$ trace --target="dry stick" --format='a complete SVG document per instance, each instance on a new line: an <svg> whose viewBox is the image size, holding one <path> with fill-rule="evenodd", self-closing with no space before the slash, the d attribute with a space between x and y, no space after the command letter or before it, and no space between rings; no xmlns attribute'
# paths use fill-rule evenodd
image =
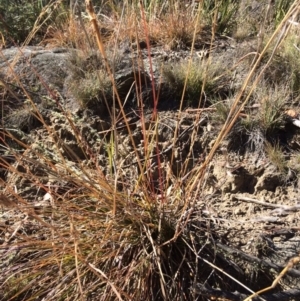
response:
<svg viewBox="0 0 300 301"><path fill-rule="evenodd" d="M246 295L242 293L236 291L234 292L230 292L218 289L216 289L209 287L206 283L205 287L204 285L199 285L199 283L196 289L199 294L203 297L203 296L210 297L211 301L214 297L214 300L221 300L240 301L245 299ZM284 301L291 300L291 298L295 298L292 300L296 300L297 296L299 298L300 294L300 290L298 289L291 289L281 292L277 292L270 294L264 296L266 300L267 301ZM252 301L256 301L259 300L259 297L253 297Z"/></svg>
<svg viewBox="0 0 300 301"><path fill-rule="evenodd" d="M122 301L123 301L122 297L121 296L114 284L109 279L103 271L97 268L92 264L91 263L87 263L88 265L92 270L92 271L96 272L102 276L107 282L110 286L116 295L119 300Z"/></svg>
<svg viewBox="0 0 300 301"><path fill-rule="evenodd" d="M233 256L233 257L237 257L237 256L251 263L251 264L255 264L259 266L263 266L269 268L269 269L273 269L278 272L284 268L286 266L273 263L248 254L243 252L240 250L233 247L230 247L219 242L216 242L216 246L224 252ZM296 278L300 278L300 271L295 269L290 269L287 274Z"/></svg>
<svg viewBox="0 0 300 301"><path fill-rule="evenodd" d="M270 290L274 288L278 283L281 279L287 272L288 271L300 262L300 256L299 256L291 259L286 266L274 281L272 284L272 285L257 292L248 297L249 298L244 299L244 301L251 301L252 298L257 296L260 294Z"/></svg>
<svg viewBox="0 0 300 301"><path fill-rule="evenodd" d="M141 174L138 179L137 184L134 190L138 189L138 183L140 183L140 179L144 173L144 172L147 173L148 166L150 163L147 157L149 157L151 152L151 149L149 152L148 144L152 145L152 141L149 143L150 132L149 131L147 132L144 120L145 120L145 115L144 110L140 110L139 119L140 117L141 123L141 130L143 137L144 141L143 143L144 151L147 161L145 159L141 162L145 161L144 168L144 169L145 170L141 171ZM136 89L138 89L138 91L137 96L138 94L137 100L140 108L144 107L142 95L142 86L141 75L139 71L139 80L137 80L136 75L135 78ZM137 61L139 69L141 64L142 66L143 71L145 69L144 62L139 59L140 55L140 49L139 45L137 49L138 51L138 57ZM138 28L137 19L135 15L134 21L134 25L137 29ZM138 32L137 30L135 34L136 36L136 41L139 41L139 37ZM134 65L134 58L132 58L132 62ZM153 134L152 136L152 140L154 139ZM140 84L138 85L136 84L137 82Z"/></svg>
<svg viewBox="0 0 300 301"><path fill-rule="evenodd" d="M111 138L115 137L114 141L114 150L112 154L113 165L115 172L115 187L114 185L115 191L117 191L118 176L119 174L120 169L117 168L116 160L117 160L119 153L118 139L116 138L118 137L117 124L118 117L116 115L116 103L115 94L113 94L113 110L112 115L113 125L113 129L114 137L112 134ZM123 17L124 13L125 5L124 3L123 5L120 22L117 30L117 34L114 47L113 58L113 69L112 71L114 79L115 77L115 70L116 66L115 65L116 59L117 42L119 38L120 30ZM133 84L132 84L128 92L124 102L123 106L124 108L130 93L133 86ZM114 199L114 203L116 202L115 197L116 199L116 194L113 195Z"/></svg>
<svg viewBox="0 0 300 301"><path fill-rule="evenodd" d="M203 258L199 255L197 255L201 252L196 252L196 250L190 246L190 244L185 240L184 240L189 249L194 253L194 255L202 261L206 263L212 268L217 270L225 275L229 278L231 279L242 287L251 292L252 293L254 293L254 291L253 291L246 286L238 280L236 279L232 276L226 272L222 269L212 263L204 258ZM258 297L261 299L265 301L267 301L261 297Z"/></svg>
<svg viewBox="0 0 300 301"><path fill-rule="evenodd" d="M151 56L151 52L149 36L148 30L146 24L146 18L144 9L142 1L140 0L141 13L145 31L146 33L146 40L147 48L149 63L151 80L151 84L154 101L153 117L156 118L157 112L157 102L156 91L155 82L153 74L154 74L153 70L153 66Z"/></svg>
<svg viewBox="0 0 300 301"><path fill-rule="evenodd" d="M274 281L271 286L251 295L251 296L245 299L244 301L250 301L251 298L255 297L259 297L258 294L260 294L269 290L275 287L278 283L281 278L287 273L295 277L299 278L300 276L300 272L296 270L292 269L294 268L292 267L300 262L300 257L293 257L284 268L282 271ZM217 243L217 247L218 247L227 252L230 254L237 255L242 257L250 262L254 262L258 264L273 268L273 269L277 270L281 267L278 265L273 264L275 263L265 261L244 253L240 250L229 247L220 243Z"/></svg>
<svg viewBox="0 0 300 301"><path fill-rule="evenodd" d="M74 251L75 263L77 278L77 282L79 287L80 293L82 299L83 301L84 295L82 285L81 283L79 270L78 263L78 238L77 231L73 222L72 218L71 217L70 224L70 232L73 237L74 243Z"/></svg>
<svg viewBox="0 0 300 301"><path fill-rule="evenodd" d="M213 21L212 30L212 34L211 38L210 45L209 53L211 53L213 48L213 42L215 38L216 27L217 25L218 10L215 10ZM208 69L208 68L211 63L211 56L209 56L208 63L206 64L205 75L203 83L201 88L201 92L200 96L199 105L200 106L202 99L203 94L205 93L204 88L207 80L207 76L206 76ZM204 173L207 167L207 164L202 170L199 177L198 178L198 183L196 191L196 195L198 195L198 193L202 184L204 177ZM200 10L200 5L198 9ZM203 6L203 1L202 4Z"/></svg>
<svg viewBox="0 0 300 301"><path fill-rule="evenodd" d="M144 225L143 225L146 235L152 245L153 249L154 256L159 270L160 278L160 286L162 291L163 297L164 295L164 300L168 300L167 297L166 291L165 290L166 282L164 276L164 274L161 267L161 256L162 258L161 251L161 247L156 245L153 240L150 232L148 228Z"/></svg>
<svg viewBox="0 0 300 301"><path fill-rule="evenodd" d="M207 260L206 259L199 256L200 259L204 262L211 266L213 268L217 270L225 275L229 278L236 282L237 283L245 289L249 291L253 292L253 291L249 289L249 288L242 283L226 272L217 266ZM260 299L266 301L265 299L259 296L258 296ZM251 296L255 295L255 292L251 295Z"/></svg>
<svg viewBox="0 0 300 301"><path fill-rule="evenodd" d="M239 200L255 203L261 205L270 207L275 208L279 208L288 211L295 211L300 210L300 205L290 206L278 204L273 204L266 202L260 201L252 198L246 197L245 196L236 194L234 197Z"/></svg>

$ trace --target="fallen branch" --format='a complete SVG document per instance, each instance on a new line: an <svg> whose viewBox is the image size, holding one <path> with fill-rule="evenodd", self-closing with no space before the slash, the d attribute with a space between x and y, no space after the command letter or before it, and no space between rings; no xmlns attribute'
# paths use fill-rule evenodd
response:
<svg viewBox="0 0 300 301"><path fill-rule="evenodd" d="M245 253L239 250L232 247L227 246L220 243L216 243L216 246L224 251L229 254L239 256L239 257L244 259L253 264L253 263L270 268L274 269L275 271L280 272L287 266L285 265L280 265L260 259L256 257ZM300 271L292 268L287 271L288 276L289 275L298 278L300 278Z"/></svg>
<svg viewBox="0 0 300 301"><path fill-rule="evenodd" d="M214 298L216 299L236 301L240 301L244 300L247 296L244 294L237 292L229 292L211 288L207 285L198 285L196 288L196 293L198 293L211 299ZM297 297L299 298L300 294L300 289L291 289L291 290L264 295L263 294L263 298L267 301L282 301L294 299ZM261 300L258 296L256 297L252 297L251 301L257 301Z"/></svg>
<svg viewBox="0 0 300 301"><path fill-rule="evenodd" d="M300 257L298 256L295 257L289 260L288 264L286 266L277 277L273 282L272 285L257 292L246 298L244 301L249 301L253 300L253 297L259 296L259 295L276 287L279 282L285 275L289 270L300 262ZM282 300L281 298L280 300Z"/></svg>
<svg viewBox="0 0 300 301"><path fill-rule="evenodd" d="M233 197L239 200L246 201L246 202L250 202L261 205L266 206L273 208L279 208L284 210L285 211L296 211L300 210L300 205L290 206L278 204L273 204L266 202L260 201L256 199L251 198L243 196L244 195L235 194Z"/></svg>

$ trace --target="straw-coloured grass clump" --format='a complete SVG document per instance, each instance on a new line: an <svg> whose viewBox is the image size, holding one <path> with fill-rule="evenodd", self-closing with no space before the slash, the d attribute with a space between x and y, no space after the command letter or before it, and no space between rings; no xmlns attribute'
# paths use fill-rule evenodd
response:
<svg viewBox="0 0 300 301"><path fill-rule="evenodd" d="M44 165L40 163L38 171L35 166L42 157L38 147L35 153L22 158L17 156L18 168L10 167L11 179L15 179L14 185L18 188L25 179L29 188L17 193L7 188L6 194L1 194L1 204L9 212L15 211L20 220L13 228L15 232L7 232L8 236L4 245L10 244L8 248L3 248L1 252L2 263L1 285L4 293L0 296L6 300L23 300L30 296L37 296L46 300L73 299L99 300L99 296L104 300L127 300L131 299L162 300L184 296L190 298L193 285L191 275L197 275L197 269L203 269L203 265L198 262L195 250L200 248L207 258L212 256L205 245L205 224L197 218L190 219L192 212L179 188L174 190L172 194L162 199L150 195L145 191L127 192L118 192L101 174L101 170L77 169L70 165L54 164L44 156ZM207 277L208 271L202 270L201 277ZM186 247L193 248L187 253Z"/></svg>
<svg viewBox="0 0 300 301"><path fill-rule="evenodd" d="M2 116L0 133L0 301L40 300L50 301L63 300L143 300L147 301L184 300L249 300L256 290L266 300L274 300L279 293L298 298L297 284L298 240L294 241L299 227L297 197L300 184L297 180L299 172L298 143L299 107L297 60L292 64L296 47L289 47L297 42L294 26L298 26L299 0L283 8L283 16L277 11L276 25L270 23L268 12L275 14L279 4L270 1L248 25L256 24L252 33L238 32L248 1L161 1L107 1L97 8L90 0L85 1L86 9L72 0L64 24L54 22L44 33L43 18L66 8L57 0L41 13L23 45L33 41L40 29L43 34L38 48L25 47L18 58L25 63L18 70L11 54L3 48L0 64L6 67L10 76L1 73ZM34 59L42 54L54 62L53 73L46 77L47 64L33 65ZM35 84L29 80L33 76L41 81L41 90L28 92ZM274 278L274 271L279 275L274 283L275 290L268 293L270 280ZM282 70L292 75L279 79ZM280 67L276 60L284 56ZM289 85L287 79L296 79ZM54 87L51 80L58 80ZM258 26L256 20L264 21Z"/></svg>

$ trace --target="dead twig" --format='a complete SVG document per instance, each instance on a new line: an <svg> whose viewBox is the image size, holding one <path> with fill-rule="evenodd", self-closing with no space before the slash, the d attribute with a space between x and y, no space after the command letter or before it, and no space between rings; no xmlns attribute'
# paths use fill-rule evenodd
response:
<svg viewBox="0 0 300 301"><path fill-rule="evenodd" d="M257 265L266 267L270 269L274 269L274 270L279 272L281 270L286 267L284 265L280 265L261 259L251 255L245 253L235 248L227 246L218 242L215 245L223 251L234 256L237 256L252 263ZM300 271L292 268L291 268L287 271L288 275L289 275L293 277L300 278Z"/></svg>
<svg viewBox="0 0 300 301"><path fill-rule="evenodd" d="M210 297L211 299L214 298L214 300L224 300L237 301L244 300L246 296L244 294L237 292L238 291L232 292L224 291L219 289L215 289L210 287L206 284L205 286L203 285L197 285L196 292L204 296ZM300 290L298 289L290 289L292 290L287 290L283 292L281 292L269 294L264 297L266 301L280 301L291 300L291 298L299 298L300 294ZM261 300L257 297L253 297L251 301L256 301Z"/></svg>
<svg viewBox="0 0 300 301"><path fill-rule="evenodd" d="M257 292L248 297L249 298L244 299L244 301L248 301L252 300L252 298L261 294L274 288L286 273L296 265L300 262L300 253L299 256L295 257L290 260L286 266L277 277L273 282L272 285Z"/></svg>
<svg viewBox="0 0 300 301"><path fill-rule="evenodd" d="M260 201L252 198L246 197L242 195L237 194L233 196L235 197L233 198L237 198L236 199L248 202L250 202L261 205L266 206L273 208L279 208L285 211L295 211L300 210L300 205L290 206L278 204L273 204L266 202Z"/></svg>

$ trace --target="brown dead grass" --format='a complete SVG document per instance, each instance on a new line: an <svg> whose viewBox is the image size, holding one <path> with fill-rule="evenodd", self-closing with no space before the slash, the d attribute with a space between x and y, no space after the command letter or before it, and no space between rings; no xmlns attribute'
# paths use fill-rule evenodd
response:
<svg viewBox="0 0 300 301"><path fill-rule="evenodd" d="M158 189L154 189L150 158L151 147L159 154L158 142L155 133L158 122L156 108L152 111L154 128L152 135L145 135L145 121L142 112L140 117L143 129L144 157L140 159L124 110L120 113L125 121L133 151L139 159L130 177L122 169L122 160L116 161L115 139L119 139L115 120L112 120L108 139L101 137L111 158L105 162L110 173L105 173L99 164L97 151L93 150L85 140L85 136L79 131L75 119L57 103L61 118L68 123L70 132L83 154L83 159L78 158L59 135L60 131L43 121L42 117L38 116L43 126L35 140L28 143L19 140L10 132L4 129L1 134L1 143L14 159L13 164L0 157L0 165L9 175L9 179L1 182L0 202L4 212L10 214L17 220L13 225L1 224L1 233L4 238L1 245L1 266L0 287L3 292L2 300L100 300L134 300L194 300L207 297L197 296L195 289L198 283L208 283L222 289L235 289L232 281L244 280L236 268L229 283L222 270L218 272L215 267L232 266L231 262L215 248L215 243L219 238L210 219L205 219L200 213L206 201L203 193L208 167L218 148L236 122L258 84L261 73L256 77L257 67L262 60L259 56L245 80L244 84L226 113L227 117L210 151L201 163L179 179L173 179L172 186L159 172ZM100 36L104 36L104 44L126 40L141 41L145 38L172 48L182 43L188 46L202 30L202 24L195 24L195 18L186 11L172 10L161 16L153 5L151 13L146 18L135 8L121 15L119 10L112 8L113 14L99 21L102 34L98 36L98 46ZM68 20L64 26L50 28L43 41L51 46L69 46L84 50L95 47L96 36L87 22L83 31L79 21ZM71 164L66 159L66 154L72 155L77 164ZM185 74L183 90L187 87L189 73ZM18 145L20 152L10 145L11 140ZM158 168L162 166L161 157L157 155ZM267 43L262 52L262 56L271 44ZM115 83L112 77L112 85L117 98ZM281 33L278 28L271 40ZM46 138L45 143L39 140L39 135ZM193 134L191 144L196 142ZM104 58L106 53L99 49ZM287 22L288 15L281 26ZM299 3L295 0L294 7Z"/></svg>
<svg viewBox="0 0 300 301"><path fill-rule="evenodd" d="M104 42L109 44L126 41L134 42L146 41L147 32L149 31L149 38L151 43L158 45L165 45L167 49L173 49L177 47L187 46L191 46L195 30L198 38L203 32L204 23L196 24L196 13L191 7L183 5L179 8L175 9L169 9L167 13L156 12L160 9L158 7L155 11L148 15L146 20L142 21L141 10L136 6L130 6L124 5L124 11L120 9L116 9L107 16L100 15L98 18L99 25ZM89 24L88 17L69 16L59 27L55 27L55 24L49 26L47 31L41 44L47 44L54 47L63 46L73 47L77 49L85 49L89 43L87 39L91 41L91 45L94 49L96 45L94 37L94 33ZM206 33L204 35L207 43L211 42Z"/></svg>

